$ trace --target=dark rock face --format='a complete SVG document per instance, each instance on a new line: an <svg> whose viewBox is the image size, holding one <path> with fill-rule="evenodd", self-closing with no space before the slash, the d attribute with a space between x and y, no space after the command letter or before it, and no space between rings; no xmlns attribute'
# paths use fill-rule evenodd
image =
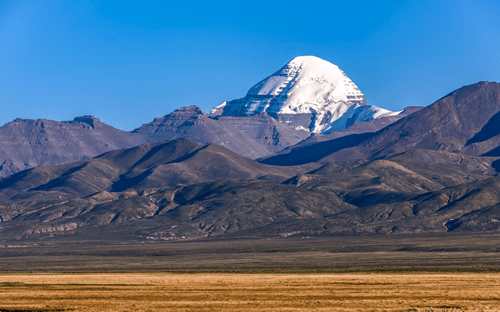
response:
<svg viewBox="0 0 500 312"><path fill-rule="evenodd" d="M188 106L177 110L163 117L155 119L151 123L145 124L132 132L145 136L149 141L158 142L181 138L185 138L203 144L217 144L225 147L243 156L253 159L273 154L288 146L293 145L306 138L310 134L303 130L297 130L288 124L280 122L264 114L256 116L240 117L212 117L203 114L197 106Z"/></svg>
<svg viewBox="0 0 500 312"><path fill-rule="evenodd" d="M6 176L24 169L40 165L56 164L90 158L107 151L129 147L142 143L144 139L139 135L131 134L114 128L103 123L93 116L76 117L73 121L61 122L40 119L36 120L17 119L0 127L0 143L2 147L0 151L0 176Z"/></svg>
<svg viewBox="0 0 500 312"><path fill-rule="evenodd" d="M162 141L166 141L175 138L179 133L183 134L191 127L203 116L203 112L196 106L186 106L178 109L164 117L156 118L151 122L143 125L139 128L133 131L135 133L139 133L148 136L151 140Z"/></svg>
<svg viewBox="0 0 500 312"><path fill-rule="evenodd" d="M299 165L319 161L325 157L341 150L357 146L361 143L369 139L374 136L374 133L368 132L367 133L355 134L344 136L334 140L296 146L280 154L261 160L262 163L273 165L288 166Z"/></svg>

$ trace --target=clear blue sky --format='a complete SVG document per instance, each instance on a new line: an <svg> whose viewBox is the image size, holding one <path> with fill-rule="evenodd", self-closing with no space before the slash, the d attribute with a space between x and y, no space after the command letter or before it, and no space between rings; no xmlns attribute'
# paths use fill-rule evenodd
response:
<svg viewBox="0 0 500 312"><path fill-rule="evenodd" d="M0 124L17 117L67 120L81 114L93 114L117 127L130 129L183 105L196 104L207 110L224 100L243 96L249 87L297 55L316 55L331 61L343 68L365 93L370 103L396 109L408 105L426 105L457 87L481 80L500 80L500 1L455 0L333 1L235 1L213 1L39 0L0 0Z"/></svg>

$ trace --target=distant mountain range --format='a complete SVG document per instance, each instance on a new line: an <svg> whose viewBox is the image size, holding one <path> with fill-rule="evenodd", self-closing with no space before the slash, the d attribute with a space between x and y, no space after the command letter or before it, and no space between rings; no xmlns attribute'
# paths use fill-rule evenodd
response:
<svg viewBox="0 0 500 312"><path fill-rule="evenodd" d="M403 115L365 104L364 96L355 85L336 65L312 56L296 57L276 73L267 78L249 91L249 95L242 100L229 101L227 105L219 106L209 114L205 114L196 106L182 107L167 115L155 119L131 132L122 131L105 124L93 116L78 117L71 121L63 121L18 119L0 127L0 141L3 147L0 151L0 177L39 165L49 165L81 160L90 158L111 150L129 147L144 143L162 142L178 138L186 138L198 143L221 145L243 156L254 159L269 156L306 139L313 133L336 133L359 125L370 130L377 128L376 123L370 125L372 121L379 120L385 125L398 119ZM237 109L242 114L234 114Z"/></svg>
<svg viewBox="0 0 500 312"><path fill-rule="evenodd" d="M58 164L92 157L107 151L134 146L144 142L143 137L119 130L99 121L95 116L82 116L70 121L61 122L42 119L35 120L17 119L0 127L0 142L1 146L0 153L0 176L7 176L16 172L36 166L47 164Z"/></svg>
<svg viewBox="0 0 500 312"><path fill-rule="evenodd" d="M225 102L207 115L195 106L183 107L129 132L115 129L88 115L68 122L41 120L16 120L0 128L2 167L0 185L0 232L3 239L45 239L49 237L95 238L102 239L180 240L219 237L273 237L352 234L443 232L465 231L470 232L500 231L500 83L482 82L460 88L424 108L411 107L395 113L366 104L364 95L337 66L314 57L298 57L251 89L245 98Z"/></svg>

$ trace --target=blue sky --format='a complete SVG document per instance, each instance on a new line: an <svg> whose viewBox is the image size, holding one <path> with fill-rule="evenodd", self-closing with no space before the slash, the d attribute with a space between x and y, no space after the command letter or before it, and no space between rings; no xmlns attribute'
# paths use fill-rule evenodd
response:
<svg viewBox="0 0 500 312"><path fill-rule="evenodd" d="M224 100L243 96L249 87L277 69L295 55L316 55L339 65L363 90L371 104L397 109L407 105L426 105L458 87L481 80L500 81L500 1L476 0L310 1L196 1L32 0L0 0L0 124L18 117L67 120L81 114L93 114L119 128L130 129L183 105L195 104L207 110Z"/></svg>

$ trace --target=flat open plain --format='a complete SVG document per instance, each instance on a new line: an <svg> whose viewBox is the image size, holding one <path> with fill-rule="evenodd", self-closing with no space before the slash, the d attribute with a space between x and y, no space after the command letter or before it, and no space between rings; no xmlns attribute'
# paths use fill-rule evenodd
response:
<svg viewBox="0 0 500 312"><path fill-rule="evenodd" d="M349 274L260 274L197 273L193 274L145 273L136 274L110 273L98 274L0 275L0 311L298 311L489 311L498 311L500 307L500 274L482 273L440 274L363 273Z"/></svg>
<svg viewBox="0 0 500 312"><path fill-rule="evenodd" d="M112 242L49 240L34 242L13 241L0 243L0 312L97 311L426 311L500 311L500 236L496 234L464 234L406 236L297 238L281 239L246 239L179 242Z"/></svg>

